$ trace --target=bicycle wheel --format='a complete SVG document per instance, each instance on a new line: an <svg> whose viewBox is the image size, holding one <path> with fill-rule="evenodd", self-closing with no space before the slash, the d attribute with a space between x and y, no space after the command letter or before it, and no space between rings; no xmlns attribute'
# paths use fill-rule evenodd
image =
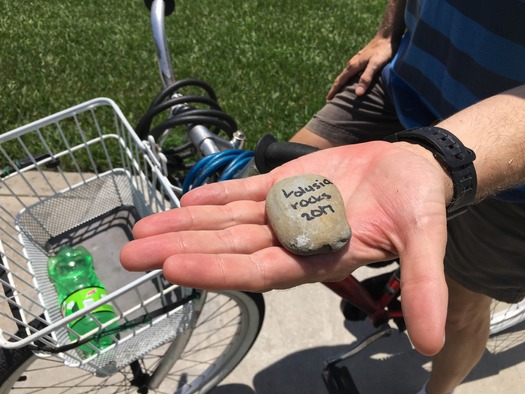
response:
<svg viewBox="0 0 525 394"><path fill-rule="evenodd" d="M491 353L500 353L521 344L525 341L525 324L519 324L525 321L525 300L514 304L510 304L493 300L491 308L490 333L487 348Z"/></svg>
<svg viewBox="0 0 525 394"><path fill-rule="evenodd" d="M218 384L242 359L252 346L260 330L264 316L264 301L262 295L233 291L209 292L197 324L183 350L159 387L155 390L147 390L148 379L157 368L170 345L166 344L110 377L99 378L86 371L65 366L62 361L55 357L45 359L37 357L27 348L15 349L0 349L0 393L17 392L23 393L53 390L53 392L81 393L92 392L103 393L107 392L116 393L136 392L177 393L205 393Z"/></svg>

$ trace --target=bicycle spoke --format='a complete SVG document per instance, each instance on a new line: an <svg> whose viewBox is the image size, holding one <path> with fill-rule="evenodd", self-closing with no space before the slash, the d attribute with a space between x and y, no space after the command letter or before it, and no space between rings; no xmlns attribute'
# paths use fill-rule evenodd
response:
<svg viewBox="0 0 525 394"><path fill-rule="evenodd" d="M525 340L525 329L522 322L525 318L525 305L524 301L508 304L501 302L494 301L491 310L491 336L487 344L487 348L490 352L495 354L504 352L514 348L522 344Z"/></svg>

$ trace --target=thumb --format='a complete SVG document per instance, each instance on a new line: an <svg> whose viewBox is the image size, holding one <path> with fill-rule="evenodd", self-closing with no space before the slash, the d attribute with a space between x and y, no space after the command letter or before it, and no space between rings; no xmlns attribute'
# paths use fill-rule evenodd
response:
<svg viewBox="0 0 525 394"><path fill-rule="evenodd" d="M403 312L409 336L416 349L423 354L428 355L436 354L443 347L445 335L445 327L448 299L448 292L445 280L443 265L446 241L446 223L441 226L438 236L436 238L436 227L427 233L418 228L412 235L411 240L406 245L406 249L400 254L401 272L401 296Z"/></svg>

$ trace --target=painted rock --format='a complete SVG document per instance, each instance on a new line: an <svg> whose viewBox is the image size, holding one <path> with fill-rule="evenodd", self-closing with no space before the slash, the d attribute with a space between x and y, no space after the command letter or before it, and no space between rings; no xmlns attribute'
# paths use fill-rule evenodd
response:
<svg viewBox="0 0 525 394"><path fill-rule="evenodd" d="M305 174L284 179L275 184L270 190L266 198L266 210L270 224L280 243L290 252L300 255L310 255L333 252L337 251L344 247L351 237L351 229L346 218L344 203L340 193L336 186L324 176L312 174Z"/></svg>

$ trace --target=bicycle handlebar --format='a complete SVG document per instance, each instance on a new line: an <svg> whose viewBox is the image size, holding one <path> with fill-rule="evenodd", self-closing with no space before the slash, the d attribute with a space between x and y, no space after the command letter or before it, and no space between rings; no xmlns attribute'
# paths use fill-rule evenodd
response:
<svg viewBox="0 0 525 394"><path fill-rule="evenodd" d="M164 20L165 16L171 14L175 7L174 0L167 1L163 0L145 0L146 6L150 9L151 17L151 23L160 73L164 87L167 87L173 84L176 80L174 75L168 48L164 24Z"/></svg>
<svg viewBox="0 0 525 394"><path fill-rule="evenodd" d="M151 105L146 114L142 117L137 125L136 130L141 140L150 136L157 140L161 149L164 142L175 127L186 126L186 133L189 143L163 151L172 171L179 169L186 170L188 167L184 160L198 152L203 157L211 157L214 161L223 150L241 150L244 140L244 134L237 129L237 125L233 118L222 111L216 100L215 92L202 81L191 79L177 81L173 71L167 44L164 23L165 16L170 15L175 7L175 0L144 0L151 13L151 23L160 73L164 88ZM289 161L317 150L310 146L296 143L278 142L272 135L267 135L259 140L256 150L250 154L256 156L238 173L247 176L257 173L265 173ZM232 157L232 168L226 166L225 173L220 176L219 180L227 179L238 175L233 173L233 169L238 170L249 157L241 156L242 160L238 162L237 157ZM206 91L207 96L186 96L178 91L184 86L198 86ZM153 117L170 109L170 118L151 129ZM185 182L182 192L207 181L202 173L194 182ZM193 106L192 103L206 104L211 108L205 110ZM221 131L226 133L231 140L218 136Z"/></svg>
<svg viewBox="0 0 525 394"><path fill-rule="evenodd" d="M171 61L166 38L165 23L165 17L173 12L175 8L175 0L145 0L145 4L151 14L151 25L156 51L157 60L164 89L155 99L146 113L140 120L136 128L137 133L141 139L145 139L149 136L153 136L157 141L162 141L176 126L186 126L186 132L188 139L196 150L204 157L224 150L241 148L244 141L244 134L238 130L235 120L221 109L212 88L204 82L196 79L190 78L182 80L176 80ZM208 96L187 96L178 91L187 86L196 87L204 90ZM153 118L166 110L170 110L169 119L151 129ZM182 151L190 148L188 144L174 149L180 154L176 159L176 165L183 161ZM222 130L232 140L227 140L218 135ZM192 104L207 105L209 109L201 109ZM194 153L188 152L188 157Z"/></svg>
<svg viewBox="0 0 525 394"><path fill-rule="evenodd" d="M295 159L301 156L317 151L318 148L303 144L288 142L277 142L273 136L268 134L262 137L257 144L255 151L254 161L257 169L261 174L266 173L279 166L287 162Z"/></svg>

